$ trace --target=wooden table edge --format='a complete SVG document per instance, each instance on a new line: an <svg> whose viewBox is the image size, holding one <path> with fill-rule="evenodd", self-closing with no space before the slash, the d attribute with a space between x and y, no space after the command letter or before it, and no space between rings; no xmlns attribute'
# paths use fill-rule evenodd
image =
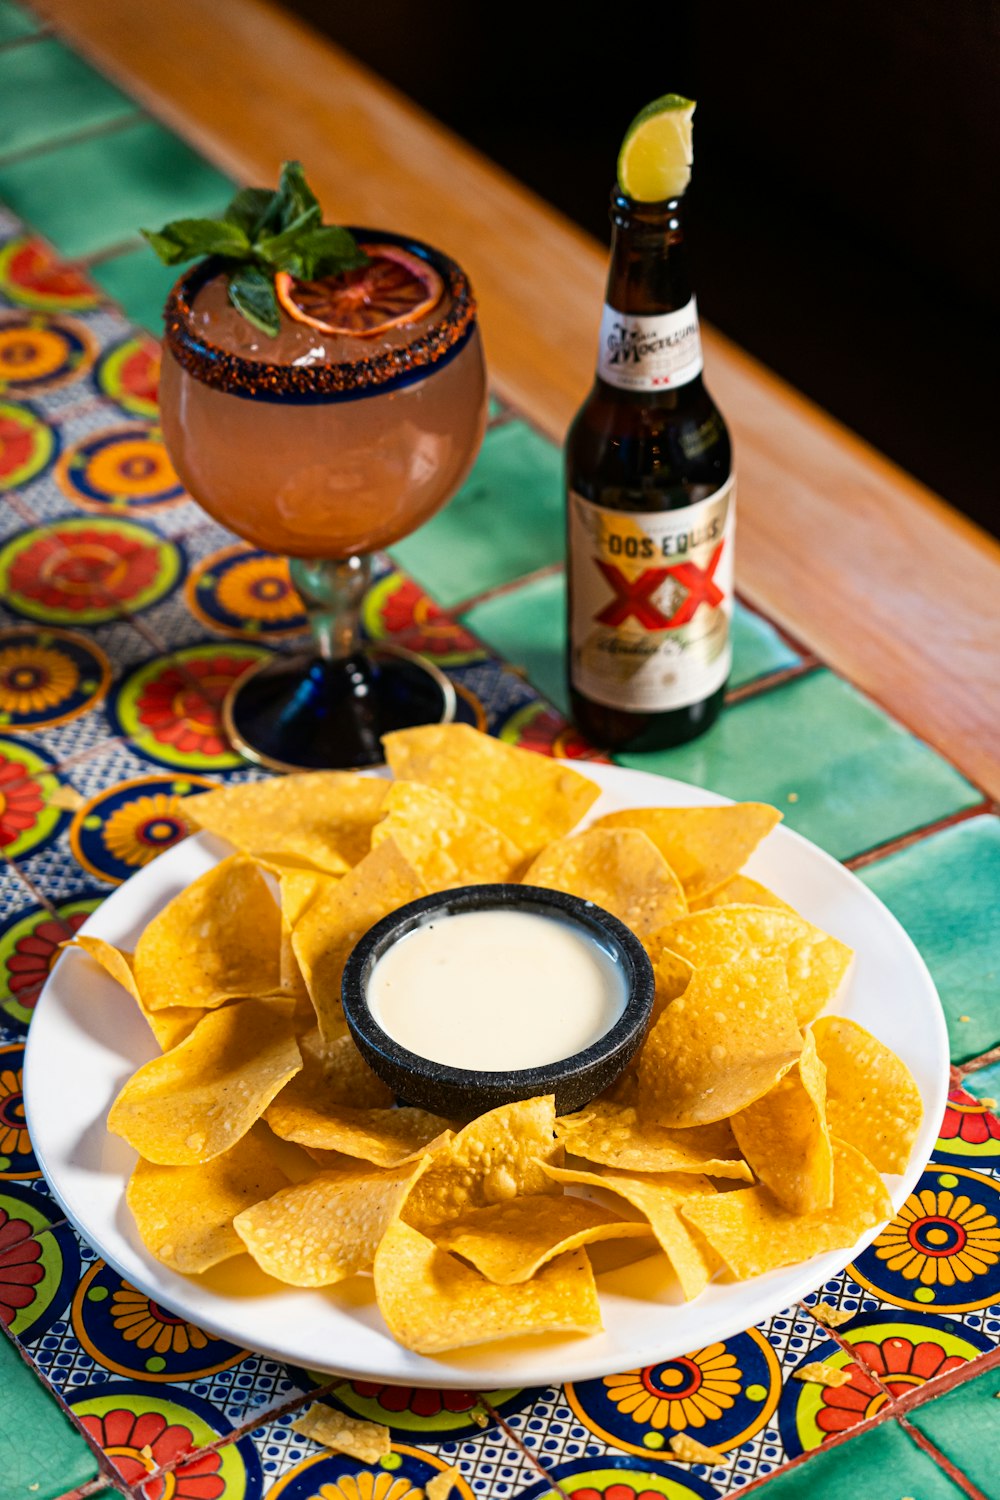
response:
<svg viewBox="0 0 1000 1500"><path fill-rule="evenodd" d="M70 43L218 166L242 180L272 181L283 157L300 156L330 213L346 221L388 223L439 243L468 267L476 284L494 386L542 430L558 441L592 377L606 253L586 235L346 54L268 0L170 0L47 0L35 7ZM995 660L1000 631L1000 544L714 329L705 329L706 375L735 434L740 490L737 584L750 602L946 756L991 797L1000 798L1000 679Z"/></svg>

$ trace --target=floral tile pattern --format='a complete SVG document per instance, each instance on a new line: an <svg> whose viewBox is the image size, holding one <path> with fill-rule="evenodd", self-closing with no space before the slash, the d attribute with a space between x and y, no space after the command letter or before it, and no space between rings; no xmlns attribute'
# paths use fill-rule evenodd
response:
<svg viewBox="0 0 1000 1500"><path fill-rule="evenodd" d="M207 518L178 486L157 428L158 347L108 302L109 292L150 328L168 276L138 249L110 256L89 280L52 250L74 257L127 239L136 221L217 208L230 184L157 124L115 116L119 97L55 42L25 41L19 65L0 52L0 81L16 65L79 97L76 126L93 116L112 128L87 140L61 141L65 111L47 121L53 145L31 161L0 162L0 190L32 227L0 209L0 334L18 339L18 370L0 389L0 977L0 1322L0 1367L17 1422L39 1439L0 1454L0 1499L60 1500L77 1486L147 1500L419 1500L433 1474L457 1466L456 1499L681 1500L729 1495L752 1485L818 1500L887 1492L944 1500L959 1493L939 1454L987 1491L991 1375L976 1376L1000 1346L1000 1123L972 1093L953 1092L933 1160L900 1214L867 1252L795 1307L681 1358L559 1388L464 1391L413 1390L323 1377L236 1347L179 1317L121 1278L64 1219L39 1172L21 1102L23 1054L35 1004L59 947L111 890L188 833L183 800L206 786L263 775L234 757L220 729L221 698L236 675L267 652L294 649L305 622L284 561L248 547ZM738 703L698 745L641 763L642 767L783 805L789 822L842 858L891 845L862 875L912 930L942 990L958 1059L973 1063L1000 1043L983 892L995 875L1000 821L984 814L893 853L892 840L977 805L976 789L838 678L801 660L766 620L741 609L736 629ZM494 421L475 471L441 516L378 562L363 612L365 635L425 652L454 680L462 720L549 755L597 756L566 720L561 680L562 508L559 453L524 421L494 402ZM326 1451L292 1431L295 1415L315 1399L390 1427L393 1451L375 1466ZM0 42L33 25L10 0L0 0ZM71 185L98 172L105 187L97 217ZM703 1462L683 1462L670 1445L682 1433L713 1449ZM849 1376L836 1387L797 1377L817 1359ZM811 1310L821 1301L851 1315L832 1331ZM988 1054L970 1085L992 1077Z"/></svg>

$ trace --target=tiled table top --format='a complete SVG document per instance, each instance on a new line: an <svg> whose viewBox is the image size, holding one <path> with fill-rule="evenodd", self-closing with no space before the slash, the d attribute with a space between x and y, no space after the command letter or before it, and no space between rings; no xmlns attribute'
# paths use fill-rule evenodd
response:
<svg viewBox="0 0 1000 1500"><path fill-rule="evenodd" d="M957 1088L924 1181L879 1243L799 1306L685 1359L560 1389L436 1393L327 1381L227 1344L173 1316L117 1277L61 1218L35 1163L18 1096L25 1032L56 948L115 885L186 832L183 796L217 780L258 776L229 752L218 730L218 705L232 677L261 654L293 643L304 624L281 561L252 551L209 521L176 485L155 426L156 318L170 275L136 242L135 225L220 207L232 185L9 1L0 0L0 200L0 328L0 924L0 1316L11 1338L0 1340L0 1500L127 1495L162 1500L404 1500L444 1465L460 1465L464 1500L511 1500L559 1491L580 1500L714 1497L763 1483L775 1500L1000 1495L1000 1128L987 1105L1000 1091L1000 821L975 787L857 691L747 608L738 610L731 708L708 737L667 755L620 759L729 794L775 801L792 825L854 867L908 928L933 971L948 1018ZM522 415L498 406L475 473L446 510L382 561L365 609L366 630L425 650L455 679L466 719L544 753L589 754L564 717L562 514L559 456ZM389 1423L395 1450L376 1470L324 1453L289 1430L293 1414L320 1387L333 1405ZM818 1357L851 1370L850 1384L831 1389L794 1380L796 1366ZM718 1466L680 1464L667 1444L681 1430L722 1452ZM833 1335L809 1314L821 1299L853 1314ZM103 556L107 569L79 588L82 556ZM46 239L62 258L84 258L83 280L53 261Z"/></svg>

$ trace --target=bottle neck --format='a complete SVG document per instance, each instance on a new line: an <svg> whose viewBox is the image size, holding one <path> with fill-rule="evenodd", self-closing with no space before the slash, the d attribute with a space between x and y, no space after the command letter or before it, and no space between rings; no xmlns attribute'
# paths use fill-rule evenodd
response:
<svg viewBox="0 0 1000 1500"><path fill-rule="evenodd" d="M689 303L692 295L684 236L683 200L675 199L657 204L638 204L616 191L612 195L610 213L613 230L606 303L619 312L648 316L677 311Z"/></svg>
<svg viewBox="0 0 1000 1500"><path fill-rule="evenodd" d="M617 193L612 196L611 215L614 231L608 285L599 338L597 382L631 394L646 405L650 400L673 405L675 392L685 387L689 396L700 389L702 358L697 311L688 278L680 201L672 200L658 204L637 204Z"/></svg>

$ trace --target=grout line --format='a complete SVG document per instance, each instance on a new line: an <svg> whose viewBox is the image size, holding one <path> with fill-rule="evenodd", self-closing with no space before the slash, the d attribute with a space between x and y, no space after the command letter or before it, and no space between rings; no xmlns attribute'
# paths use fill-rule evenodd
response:
<svg viewBox="0 0 1000 1500"><path fill-rule="evenodd" d="M787 683L816 673L824 669L823 664L815 659L804 660L794 665L765 674L729 691L725 696L725 707L729 708L783 686Z"/></svg>
<svg viewBox="0 0 1000 1500"><path fill-rule="evenodd" d="M478 1393L478 1405L489 1414L494 1425L500 1428L512 1446L527 1458L532 1466L547 1483L552 1484L551 1474L546 1471L539 1458L526 1444L516 1430L511 1427L483 1393ZM554 1484L553 1489L557 1498L559 1493Z"/></svg>
<svg viewBox="0 0 1000 1500"><path fill-rule="evenodd" d="M900 852L938 833L961 823L992 812L992 806L987 800L924 825L908 833L889 840L842 862L847 869L855 871Z"/></svg>
<svg viewBox="0 0 1000 1500"><path fill-rule="evenodd" d="M0 155L0 167L4 168L41 157L51 152L74 145L104 138L143 121L147 116L139 109L129 115L81 129L70 135L62 136Z"/></svg>
<svg viewBox="0 0 1000 1500"><path fill-rule="evenodd" d="M867 1432L891 1420L895 1420L890 1407L886 1406L872 1417L864 1420L842 1433L826 1438L820 1447L808 1450L792 1459L767 1475L758 1477L745 1487L741 1487L738 1492L740 1496L759 1490L770 1482L786 1475L793 1470L798 1470L816 1455L830 1451L840 1447L862 1433Z"/></svg>
<svg viewBox="0 0 1000 1500"><path fill-rule="evenodd" d="M921 1432L910 1424L903 1415L899 1417L899 1425L916 1446L932 1459L935 1463L970 1500L988 1500L987 1496L965 1475Z"/></svg>
<svg viewBox="0 0 1000 1500"><path fill-rule="evenodd" d="M963 1063L958 1064L956 1068L960 1081L972 1073L1000 1061L1000 1043L980 1055Z"/></svg>
<svg viewBox="0 0 1000 1500"><path fill-rule="evenodd" d="M800 656L822 666L826 665L806 643L772 618L761 608L749 600L738 586L734 590L736 600L744 610L763 622L776 633L786 646Z"/></svg>
<svg viewBox="0 0 1000 1500"><path fill-rule="evenodd" d="M4 42L0 43L0 56L6 53L45 39L51 39L55 34L49 25L43 25L38 31L22 36L10 38Z"/></svg>
<svg viewBox="0 0 1000 1500"><path fill-rule="evenodd" d="M84 272L126 254L131 253L138 249L149 248L144 240L137 236L132 236L83 256L71 263ZM120 305L111 298L98 286L97 288L113 306L120 308Z"/></svg>
<svg viewBox="0 0 1000 1500"><path fill-rule="evenodd" d="M913 1388L894 1401L901 1415L905 1415L915 1408L922 1406L968 1381L994 1370L1000 1371L1000 1346L995 1346L940 1377Z"/></svg>
<svg viewBox="0 0 1000 1500"><path fill-rule="evenodd" d="M872 1368L852 1344L843 1336L837 1328L829 1327L816 1318L810 1306L800 1301L798 1305L809 1315L814 1323L825 1331L841 1350L847 1353L853 1364L871 1379L883 1394L889 1408L895 1408L896 1399L883 1381L879 1373Z"/></svg>
<svg viewBox="0 0 1000 1500"><path fill-rule="evenodd" d="M522 587L548 577L559 575L565 571L564 562L555 562L543 566L517 578L482 591L457 602L445 611L451 618L456 618L472 608L481 604L517 591ZM428 592L418 579L414 579L423 592ZM429 599L434 596L428 593ZM412 573L406 576L413 577Z"/></svg>
<svg viewBox="0 0 1000 1500"><path fill-rule="evenodd" d="M43 1235L52 1234L69 1226L69 1221L64 1217L31 1232L30 1235L0 1251L0 1263L10 1254L19 1249L30 1241L37 1240ZM16 1345L33 1369L37 1369L15 1334L12 1333L6 1324L0 1324L4 1334ZM39 1203L43 1206L48 1200L43 1195L38 1195ZM41 1179L20 1179L23 1180L45 1180ZM38 1371L39 1379L43 1378Z"/></svg>

